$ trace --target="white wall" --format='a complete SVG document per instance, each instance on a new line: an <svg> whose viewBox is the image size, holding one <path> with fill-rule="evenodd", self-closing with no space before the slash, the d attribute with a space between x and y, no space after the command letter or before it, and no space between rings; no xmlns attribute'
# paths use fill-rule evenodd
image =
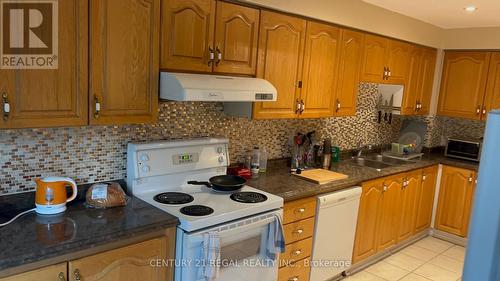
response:
<svg viewBox="0 0 500 281"><path fill-rule="evenodd" d="M455 29L448 29L444 31L443 44L443 49L500 49L500 27L488 27L486 28L477 28Z"/></svg>

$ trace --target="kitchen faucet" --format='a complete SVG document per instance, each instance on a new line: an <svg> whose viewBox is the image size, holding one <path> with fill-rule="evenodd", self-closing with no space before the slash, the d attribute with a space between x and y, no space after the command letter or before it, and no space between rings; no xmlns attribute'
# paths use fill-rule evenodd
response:
<svg viewBox="0 0 500 281"><path fill-rule="evenodd" d="M363 146L361 142L362 141L358 142L357 149L357 158L360 158L361 157L364 150L366 147L369 151L370 150L372 149L372 145Z"/></svg>

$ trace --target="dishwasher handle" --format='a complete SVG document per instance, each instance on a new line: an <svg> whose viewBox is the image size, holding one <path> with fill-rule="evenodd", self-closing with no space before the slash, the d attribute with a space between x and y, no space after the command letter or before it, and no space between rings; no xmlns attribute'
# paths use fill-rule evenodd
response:
<svg viewBox="0 0 500 281"><path fill-rule="evenodd" d="M360 187L355 187L348 189L335 192L326 195L320 196L318 198L318 207L321 208L327 207L348 202L352 200L359 199L360 196L362 192L362 188Z"/></svg>

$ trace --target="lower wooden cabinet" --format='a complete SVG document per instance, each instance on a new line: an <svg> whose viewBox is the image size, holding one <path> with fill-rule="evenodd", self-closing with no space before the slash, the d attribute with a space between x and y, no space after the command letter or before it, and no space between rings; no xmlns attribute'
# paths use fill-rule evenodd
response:
<svg viewBox="0 0 500 281"><path fill-rule="evenodd" d="M79 281L82 280L110 281L121 280L138 280L167 281L167 276L166 267L162 266L155 267L150 265L152 260L165 259L167 255L167 242L165 238L160 238L110 251L87 257L69 262L69 280Z"/></svg>
<svg viewBox="0 0 500 281"><path fill-rule="evenodd" d="M0 281L44 281L48 280L93 281L147 280L150 281L168 281L173 280L173 267L169 267L162 261L167 261L174 258L175 250L175 227L167 230L166 236L112 250L46 267L0 279Z"/></svg>
<svg viewBox="0 0 500 281"><path fill-rule="evenodd" d="M471 208L475 185L476 172L472 170L443 165L441 181L435 223L435 228L439 230L460 236L467 237Z"/></svg>
<svg viewBox="0 0 500 281"><path fill-rule="evenodd" d="M407 240L416 234L430 227L432 215L432 209L434 197L434 190L437 174L437 166L415 170L367 182L362 185L363 190L361 195L353 256L353 263L358 262L401 242Z"/></svg>
<svg viewBox="0 0 500 281"><path fill-rule="evenodd" d="M53 281L67 280L67 262L62 263L27 272L20 274L0 279L0 281L36 281L55 280Z"/></svg>
<svg viewBox="0 0 500 281"><path fill-rule="evenodd" d="M418 233L424 230L429 228L431 225L432 216L434 201L435 194L435 190L437 182L438 166L431 166L433 167L424 168L422 174L421 187L418 192L417 199L416 207L415 228L415 233Z"/></svg>
<svg viewBox="0 0 500 281"><path fill-rule="evenodd" d="M278 281L287 281L291 280L298 281L305 281L309 280L309 274L310 270L308 262L311 256L313 239L315 217L316 211L316 197L311 197L284 203L284 207L283 224L286 247L286 251L279 256L280 261L278 275Z"/></svg>

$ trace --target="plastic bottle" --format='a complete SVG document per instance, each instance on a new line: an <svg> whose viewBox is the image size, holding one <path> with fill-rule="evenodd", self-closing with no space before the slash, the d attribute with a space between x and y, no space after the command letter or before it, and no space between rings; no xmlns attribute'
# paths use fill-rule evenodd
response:
<svg viewBox="0 0 500 281"><path fill-rule="evenodd" d="M254 146L252 154L252 158L251 169L253 179L258 177L260 162L260 151L258 146Z"/></svg>
<svg viewBox="0 0 500 281"><path fill-rule="evenodd" d="M267 168L268 153L266 148L264 147L260 153L260 157L259 172L264 173L266 172Z"/></svg>

